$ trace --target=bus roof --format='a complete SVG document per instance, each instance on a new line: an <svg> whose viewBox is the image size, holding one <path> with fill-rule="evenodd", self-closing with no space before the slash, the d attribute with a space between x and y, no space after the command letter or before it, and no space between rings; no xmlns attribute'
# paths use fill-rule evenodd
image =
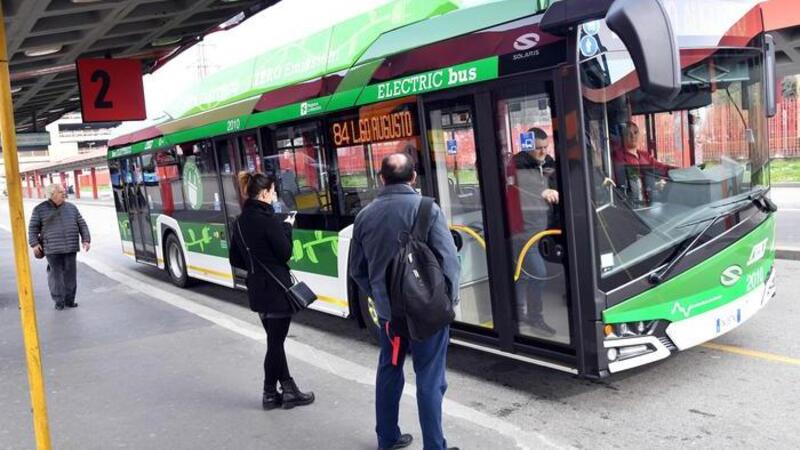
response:
<svg viewBox="0 0 800 450"><path fill-rule="evenodd" d="M350 98L369 83L372 75L386 58L419 48L542 12L553 0L476 0L470 1L466 8L464 0L397 0L281 47L268 50L242 63L229 67L211 75L181 95L177 102L168 108L164 117L139 130L116 137L110 143L111 147L125 146L146 140L158 140L167 145L163 137L169 134L187 132L195 128L260 111L266 111L285 105L286 96L294 100L310 100L332 92L348 92Z"/></svg>

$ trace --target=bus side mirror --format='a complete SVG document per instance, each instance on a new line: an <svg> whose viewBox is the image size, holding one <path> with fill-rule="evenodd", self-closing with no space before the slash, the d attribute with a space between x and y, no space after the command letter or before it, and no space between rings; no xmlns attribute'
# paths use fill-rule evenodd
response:
<svg viewBox="0 0 800 450"><path fill-rule="evenodd" d="M668 15L660 0L616 0L610 7L606 16L606 25L618 35L627 48L639 75L640 89L649 94L670 101L677 96L681 88L681 74L680 59L677 41Z"/></svg>
<svg viewBox="0 0 800 450"><path fill-rule="evenodd" d="M765 92L765 110L767 118L773 118L777 112L776 85L777 87L776 63L775 44L772 35L766 34L764 41L765 61L763 66L764 70L763 76Z"/></svg>

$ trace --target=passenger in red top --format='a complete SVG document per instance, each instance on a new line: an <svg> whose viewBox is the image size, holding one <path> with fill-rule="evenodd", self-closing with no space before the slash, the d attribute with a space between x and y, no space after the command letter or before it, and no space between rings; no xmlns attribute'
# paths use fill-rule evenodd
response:
<svg viewBox="0 0 800 450"><path fill-rule="evenodd" d="M662 191L668 179L668 172L672 167L657 160L647 150L639 150L639 126L632 122L627 122L623 135L623 147L615 152L613 157L615 181L618 187L627 193L629 199L639 206L649 205L655 192Z"/></svg>

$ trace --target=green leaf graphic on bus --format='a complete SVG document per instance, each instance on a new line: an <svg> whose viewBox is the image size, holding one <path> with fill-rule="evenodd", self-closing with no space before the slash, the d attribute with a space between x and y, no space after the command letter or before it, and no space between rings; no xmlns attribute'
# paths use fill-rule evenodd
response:
<svg viewBox="0 0 800 450"><path fill-rule="evenodd" d="M200 252L205 252L205 246L211 243L213 239L211 235L211 230L208 226L204 226L201 231L201 234L199 238L196 235L194 229L188 229L188 235L185 239L187 249L191 250L195 247L199 247Z"/></svg>
<svg viewBox="0 0 800 450"><path fill-rule="evenodd" d="M338 234L334 232L315 230L294 230L293 234L292 257L290 263L291 268L295 270L304 271L334 277L338 276L338 249L339 239Z"/></svg>
<svg viewBox="0 0 800 450"><path fill-rule="evenodd" d="M228 258L228 247L226 237L225 224L210 224L180 222L180 228L188 251L212 256Z"/></svg>

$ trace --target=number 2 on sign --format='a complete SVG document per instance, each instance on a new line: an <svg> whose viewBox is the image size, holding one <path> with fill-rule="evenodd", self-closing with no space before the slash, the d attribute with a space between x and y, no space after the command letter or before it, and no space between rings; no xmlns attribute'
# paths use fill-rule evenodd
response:
<svg viewBox="0 0 800 450"><path fill-rule="evenodd" d="M111 78L108 72L101 69L96 69L91 76L91 81L96 82L100 81L101 85L94 102L95 107L99 109L113 108L113 102L106 99L110 85Z"/></svg>

